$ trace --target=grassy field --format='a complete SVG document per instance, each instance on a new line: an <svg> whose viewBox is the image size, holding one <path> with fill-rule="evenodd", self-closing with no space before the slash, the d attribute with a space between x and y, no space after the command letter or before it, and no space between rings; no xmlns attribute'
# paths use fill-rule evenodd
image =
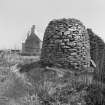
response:
<svg viewBox="0 0 105 105"><path fill-rule="evenodd" d="M67 73L61 70L59 70L53 69L56 71L50 70L45 71L42 67L43 71L38 68L37 67L32 70L30 71L32 72L25 72L20 74L16 65L17 64L21 63L22 64L29 64L38 60L39 60L39 57L35 57L31 56L30 57L15 55L15 54L13 55L5 55L2 59L1 57L0 74L0 105L71 105L70 103L75 103L76 101L74 100L76 100L80 101L82 98L81 96L79 97L82 91L80 92L75 93L75 89L73 85L72 85L75 80L76 82L76 80L75 76L69 75L69 73ZM85 105L83 100L81 105ZM74 92L72 93L72 95L70 91ZM63 104L61 104L59 103L63 102ZM72 105L76 105L77 104L72 104ZM62 76L65 75L64 77ZM68 102L69 104L66 103ZM48 67L47 69L49 69Z"/></svg>
<svg viewBox="0 0 105 105"><path fill-rule="evenodd" d="M25 104L27 103L21 103L21 102L19 98L20 97L28 95L27 93L28 91L29 86L30 88L29 83L28 85L25 81L25 77L22 75L19 76L21 77L18 77L19 75L16 73L12 71L12 67L13 69L14 65L19 64L29 64L38 60L39 58L39 56L21 56L17 54L5 54L4 56L0 58L0 105L29 105L29 103ZM30 105L35 105L31 103Z"/></svg>
<svg viewBox="0 0 105 105"><path fill-rule="evenodd" d="M103 104L97 104L97 102L100 103L105 99L104 94L105 85L103 85L103 89L102 90L102 84L100 83L101 85L97 85L100 84L98 82L94 82L92 85L88 85L91 84L88 74L86 77L84 74L82 75L75 75L73 71L71 70L66 70L59 68L44 67L40 67L38 62L37 64L36 60L37 61L40 59L39 56L22 56L15 54L8 54L0 58L0 105L105 105ZM23 64L25 68L21 68L24 69L30 69L27 71L19 72L20 68L15 64ZM87 84L86 80L89 80L89 84ZM36 63L32 63L34 62L36 62ZM28 68L27 66L28 63ZM85 79L82 78L84 78L85 76ZM30 64L31 62L31 66ZM34 64L34 68L33 66Z"/></svg>

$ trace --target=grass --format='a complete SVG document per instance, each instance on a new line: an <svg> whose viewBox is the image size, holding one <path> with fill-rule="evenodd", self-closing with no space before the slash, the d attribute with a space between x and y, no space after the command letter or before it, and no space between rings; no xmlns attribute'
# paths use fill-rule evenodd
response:
<svg viewBox="0 0 105 105"><path fill-rule="evenodd" d="M36 56L29 56L31 57L26 56L22 56L15 54L5 54L4 56L0 58L0 96L2 99L0 101L0 105L25 105L25 103L23 103L19 100L21 100L21 97L27 96L28 97L27 95L29 94L27 93L34 90L30 89L32 90L28 89L30 86L24 82L25 81L20 78L22 77L19 77L14 73L11 71L11 67L15 65L16 64L29 64L38 60L39 58L38 56L34 57ZM4 100L3 98L4 97L8 100ZM29 105L35 105L31 103L32 104L26 104Z"/></svg>
<svg viewBox="0 0 105 105"><path fill-rule="evenodd" d="M96 105L95 101L96 99L99 104L102 100L100 100L103 99L104 101L104 86L102 90L102 88L96 87L96 82L94 82L94 84L88 86L88 85L83 79L84 75L80 75L78 76L71 72L67 71L66 72L62 69L53 68L53 69L49 67L45 68L44 67L40 67L40 65L38 62L34 63L40 59L37 57L30 57L15 55L7 55L3 58L1 58L0 63L1 64L0 69L0 97L6 97L4 98L8 100L0 100L0 105L46 105L88 105L88 103L91 105ZM17 71L13 72L11 70L11 66L12 66L18 63L22 65L18 66L16 66L15 70L20 68L24 71L20 72ZM102 97L102 99L98 98L97 96ZM88 79L88 75L87 78L85 75L86 79ZM94 100L94 103L91 101ZM62 73L62 77L61 75Z"/></svg>

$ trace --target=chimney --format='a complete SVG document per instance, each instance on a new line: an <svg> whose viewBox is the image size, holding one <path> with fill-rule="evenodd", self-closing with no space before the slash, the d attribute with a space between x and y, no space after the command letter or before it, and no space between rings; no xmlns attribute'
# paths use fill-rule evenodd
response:
<svg viewBox="0 0 105 105"><path fill-rule="evenodd" d="M31 32L32 33L36 32L35 31L35 25L32 25Z"/></svg>

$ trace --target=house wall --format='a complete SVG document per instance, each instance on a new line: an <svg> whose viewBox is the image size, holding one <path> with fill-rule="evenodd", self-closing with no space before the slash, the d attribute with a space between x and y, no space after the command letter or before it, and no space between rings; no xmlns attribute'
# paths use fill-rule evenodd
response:
<svg viewBox="0 0 105 105"><path fill-rule="evenodd" d="M23 54L32 55L39 55L41 51L39 50L41 50L40 46L40 42L39 44L33 44L29 46L27 44L27 47L25 43L22 43L22 52ZM31 46L31 47L30 48L30 46Z"/></svg>

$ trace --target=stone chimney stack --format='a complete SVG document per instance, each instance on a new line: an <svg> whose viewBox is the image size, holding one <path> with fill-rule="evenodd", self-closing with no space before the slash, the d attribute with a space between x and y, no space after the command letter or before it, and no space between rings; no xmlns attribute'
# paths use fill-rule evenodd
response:
<svg viewBox="0 0 105 105"><path fill-rule="evenodd" d="M35 33L35 25L32 25L31 32L31 33Z"/></svg>

